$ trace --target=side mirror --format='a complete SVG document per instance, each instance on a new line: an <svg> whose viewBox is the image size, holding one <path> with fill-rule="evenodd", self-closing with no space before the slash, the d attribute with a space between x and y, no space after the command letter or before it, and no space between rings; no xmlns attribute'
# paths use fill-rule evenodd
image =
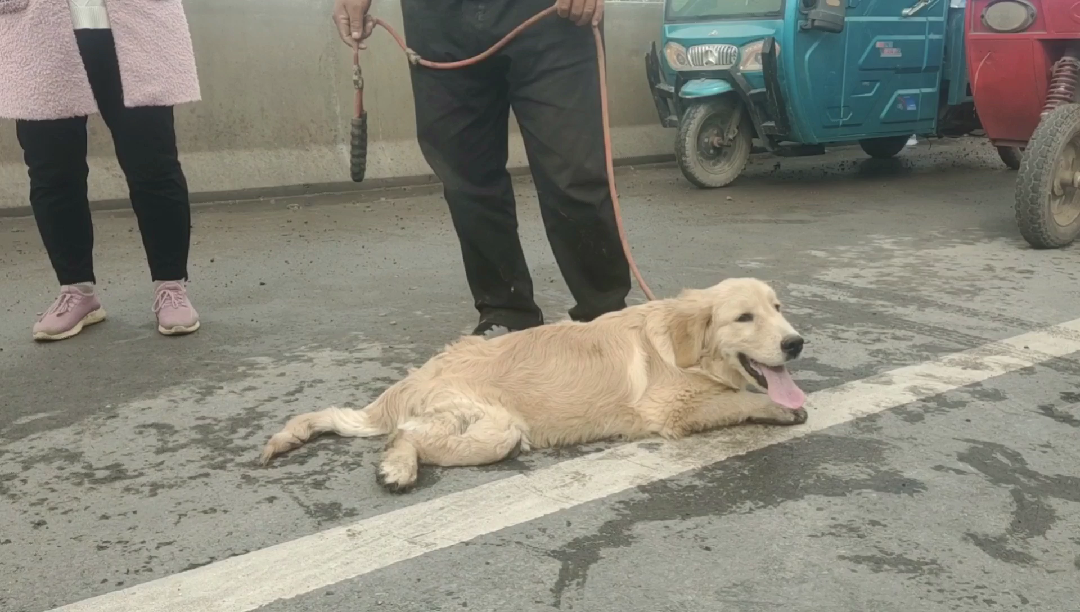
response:
<svg viewBox="0 0 1080 612"><path fill-rule="evenodd" d="M813 30L834 33L839 33L843 31L845 22L847 6L847 0L799 0L800 12L805 16L800 25L800 30Z"/></svg>

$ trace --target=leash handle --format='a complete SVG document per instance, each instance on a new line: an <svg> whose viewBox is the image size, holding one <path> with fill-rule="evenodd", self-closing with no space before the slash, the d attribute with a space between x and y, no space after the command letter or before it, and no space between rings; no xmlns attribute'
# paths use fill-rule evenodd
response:
<svg viewBox="0 0 1080 612"><path fill-rule="evenodd" d="M353 41L353 80L355 91L354 116L351 122L350 155L350 173L352 181L359 183L363 181L366 175L368 144L367 113L364 108L363 97L364 81L359 59L359 41Z"/></svg>
<svg viewBox="0 0 1080 612"><path fill-rule="evenodd" d="M368 136L367 121L367 113L363 112L361 116L353 118L351 122L351 138L350 169L351 177L354 182L362 182L365 178L367 163Z"/></svg>

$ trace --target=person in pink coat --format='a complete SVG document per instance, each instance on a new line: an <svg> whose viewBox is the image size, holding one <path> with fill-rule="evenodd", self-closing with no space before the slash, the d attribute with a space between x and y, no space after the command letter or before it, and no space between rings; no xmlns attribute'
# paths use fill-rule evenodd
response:
<svg viewBox="0 0 1080 612"><path fill-rule="evenodd" d="M160 333L170 335L191 333L199 328L199 316L189 300L186 287L191 224L188 187L177 153L173 106L201 99L188 23L180 0L0 0L0 118L16 119L16 130L30 177L30 203L45 247L60 285L60 294L32 328L36 340L60 340L79 334L85 326L102 321L106 315L95 289L96 278L93 262L94 237L87 191L87 117L99 112L114 138L116 157L126 177L154 285L153 309Z"/></svg>

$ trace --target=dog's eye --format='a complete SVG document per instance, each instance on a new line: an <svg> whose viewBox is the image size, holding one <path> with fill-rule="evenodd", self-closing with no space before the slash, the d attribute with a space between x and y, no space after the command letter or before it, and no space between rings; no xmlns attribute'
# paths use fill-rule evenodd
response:
<svg viewBox="0 0 1080 612"><path fill-rule="evenodd" d="M781 311L781 305L779 304L775 304L774 307L777 312Z"/></svg>
<svg viewBox="0 0 1080 612"><path fill-rule="evenodd" d="M738 322L751 322L754 318L753 314L749 313L744 313L735 320Z"/></svg>

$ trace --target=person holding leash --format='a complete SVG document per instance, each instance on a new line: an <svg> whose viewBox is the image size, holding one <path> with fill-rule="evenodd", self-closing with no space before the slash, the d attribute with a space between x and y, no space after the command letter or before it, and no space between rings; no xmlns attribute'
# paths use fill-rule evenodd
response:
<svg viewBox="0 0 1080 612"><path fill-rule="evenodd" d="M631 287L629 265L622 250L607 181L596 50L590 26L602 23L604 0L557 0L559 19L546 20L522 33L496 55L471 68L441 71L411 66L418 141L424 157L442 183L461 249L466 275L480 319L474 334L490 336L544 324L543 314L534 299L533 283L520 243L513 186L507 169L509 112L512 107L523 138L548 239L561 272L577 304L568 312L573 320L584 321L624 308ZM405 35L412 49L423 58L435 61L461 60L482 53L523 22L551 5L551 0L401 0ZM344 43L363 47L374 26L367 14L372 0L335 0L334 19Z"/></svg>
<svg viewBox="0 0 1080 612"><path fill-rule="evenodd" d="M191 224L188 188L177 154L173 106L201 98L188 26L181 0L0 0L0 117L16 119L16 130L30 178L30 203L47 252L61 288L59 295L32 328L36 340L61 340L79 334L85 326L102 321L106 315L95 289L96 278L93 262L94 235L87 193L87 117L99 112L112 133L118 162L126 177L154 285L153 308L159 332L170 335L191 333L199 328L199 316L188 298L186 286Z"/></svg>

